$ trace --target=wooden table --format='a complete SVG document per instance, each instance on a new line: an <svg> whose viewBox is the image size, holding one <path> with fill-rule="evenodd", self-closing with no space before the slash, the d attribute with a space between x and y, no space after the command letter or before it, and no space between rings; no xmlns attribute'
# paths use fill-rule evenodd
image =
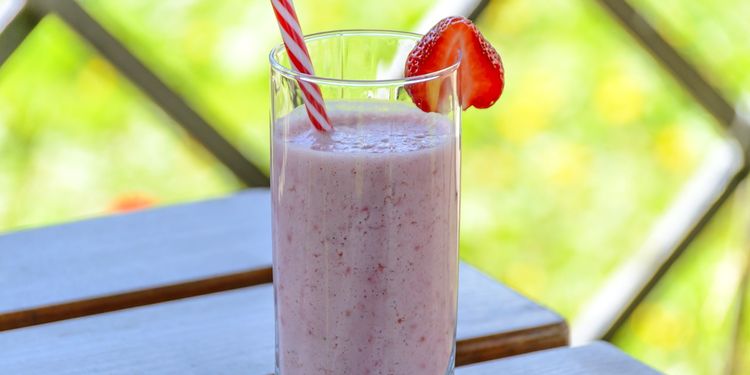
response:
<svg viewBox="0 0 750 375"><path fill-rule="evenodd" d="M178 373L183 374L263 374L273 372L273 301L271 281L270 202L267 190L250 190L232 197L25 231L0 236L0 374ZM484 276L465 264L460 270L457 363L463 365L567 345L567 325L561 317ZM582 349L562 349L488 364L512 369L539 356L551 356L574 367L583 357L565 353L607 352L593 357L625 362L624 368L646 368L604 344ZM457 373L485 374L483 366L469 366Z"/></svg>

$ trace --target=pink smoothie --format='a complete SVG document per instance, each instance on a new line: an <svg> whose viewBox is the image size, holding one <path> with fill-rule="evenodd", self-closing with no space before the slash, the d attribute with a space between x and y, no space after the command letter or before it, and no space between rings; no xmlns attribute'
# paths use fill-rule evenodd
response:
<svg viewBox="0 0 750 375"><path fill-rule="evenodd" d="M339 103L330 107L328 112L336 131L323 133L313 130L300 108L276 122L272 155L272 174L274 273L276 300L278 372L284 375L339 375L381 374L444 375L452 368L456 324L458 217L458 141L449 119L400 104L366 104Z"/></svg>

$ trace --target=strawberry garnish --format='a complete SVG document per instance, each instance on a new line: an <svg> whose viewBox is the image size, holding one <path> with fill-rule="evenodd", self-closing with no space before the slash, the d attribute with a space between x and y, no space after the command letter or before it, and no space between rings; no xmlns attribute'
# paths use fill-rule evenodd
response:
<svg viewBox="0 0 750 375"><path fill-rule="evenodd" d="M437 23L417 44L406 59L405 77L417 76L437 71L453 65L460 57L461 61L458 70L458 88L460 101L463 111L472 106L479 108L491 107L499 99L504 87L504 70L500 56L471 21L463 17L448 17ZM448 94L449 82L440 82L433 80L423 83L408 84L406 88L417 106L426 112L445 111L444 100Z"/></svg>

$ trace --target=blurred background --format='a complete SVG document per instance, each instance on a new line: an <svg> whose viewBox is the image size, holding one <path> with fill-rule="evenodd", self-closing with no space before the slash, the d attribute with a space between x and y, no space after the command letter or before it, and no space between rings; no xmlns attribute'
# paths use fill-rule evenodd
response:
<svg viewBox="0 0 750 375"><path fill-rule="evenodd" d="M305 33L348 28L368 28L425 31L438 19L457 12L473 18L504 59L508 85L501 101L489 110L470 109L463 116L462 258L515 289L563 314L572 324L574 343L604 336L635 357L663 371L678 374L750 373L750 320L747 279L750 244L750 195L740 182L748 171L726 128L742 129L734 111L750 82L750 1L666 0L597 1L543 0L439 1L425 0L296 0ZM82 0L46 15L36 11L12 20L8 16L20 1L0 0L0 177L0 233L143 208L222 196L263 181L254 174L253 164L264 174L268 169L268 50L281 41L268 0ZM209 124L248 159L247 166L227 156L217 158L199 141L204 130L185 131ZM631 34L618 17L632 11L659 34ZM132 56L111 46L119 41ZM117 40L100 37L108 32Z"/></svg>

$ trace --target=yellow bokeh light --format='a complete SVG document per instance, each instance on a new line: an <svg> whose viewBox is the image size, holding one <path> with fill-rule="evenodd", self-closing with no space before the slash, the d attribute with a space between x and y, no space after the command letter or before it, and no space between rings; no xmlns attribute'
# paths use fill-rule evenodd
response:
<svg viewBox="0 0 750 375"><path fill-rule="evenodd" d="M517 1L501 1L489 2L489 6L485 13L489 15L497 15L501 21L493 25L499 34L507 36L516 34L526 29L533 19L534 11L534 3L532 2L515 0Z"/></svg>
<svg viewBox="0 0 750 375"><path fill-rule="evenodd" d="M187 30L184 38L182 39L183 49L188 57L195 61L206 61L210 59L212 51L216 48L217 42L217 25L203 21L194 21Z"/></svg>
<svg viewBox="0 0 750 375"><path fill-rule="evenodd" d="M118 79L118 73L109 62L98 56L94 56L88 60L78 76L76 83L80 92L91 93L91 97L100 98L105 98L113 94L116 88Z"/></svg>
<svg viewBox="0 0 750 375"><path fill-rule="evenodd" d="M641 116L644 110L644 90L633 77L623 74L612 74L600 82L594 93L594 100L596 109L607 124L614 125L627 125L633 122Z"/></svg>
<svg viewBox="0 0 750 375"><path fill-rule="evenodd" d="M563 103L562 89L563 83L553 72L535 71L520 79L524 84L518 95L515 95L513 102L505 105L505 116L495 124L499 132L505 138L515 143L523 143L550 126L553 116Z"/></svg>
<svg viewBox="0 0 750 375"><path fill-rule="evenodd" d="M508 284L518 289L526 295L532 298L536 298L543 295L543 293L547 288L548 278L545 271L538 265L527 262L514 262L509 267L505 275L505 279Z"/></svg>
<svg viewBox="0 0 750 375"><path fill-rule="evenodd" d="M519 163L515 154L506 148L500 147L486 147L469 150L465 150L463 171L468 176L482 176L482 185L488 185L494 188L511 186L518 177L519 171L518 172ZM472 185L472 180L466 182Z"/></svg>
<svg viewBox="0 0 750 375"><path fill-rule="evenodd" d="M662 129L656 136L655 149L656 158L660 165L669 171L678 172L682 171L690 166L689 160L690 156L687 139L684 130L677 124L672 124Z"/></svg>
<svg viewBox="0 0 750 375"><path fill-rule="evenodd" d="M686 324L687 319L676 311L668 309L659 304L644 302L641 306L634 314L632 318L632 323L635 335L644 342L665 349L673 350L679 348L684 342L688 342L693 335L693 328L691 324Z"/></svg>
<svg viewBox="0 0 750 375"><path fill-rule="evenodd" d="M569 186L578 184L588 178L591 162L591 151L584 145L576 143L564 141L557 141L543 148L541 158L541 169L549 182L553 185L558 186Z"/></svg>

